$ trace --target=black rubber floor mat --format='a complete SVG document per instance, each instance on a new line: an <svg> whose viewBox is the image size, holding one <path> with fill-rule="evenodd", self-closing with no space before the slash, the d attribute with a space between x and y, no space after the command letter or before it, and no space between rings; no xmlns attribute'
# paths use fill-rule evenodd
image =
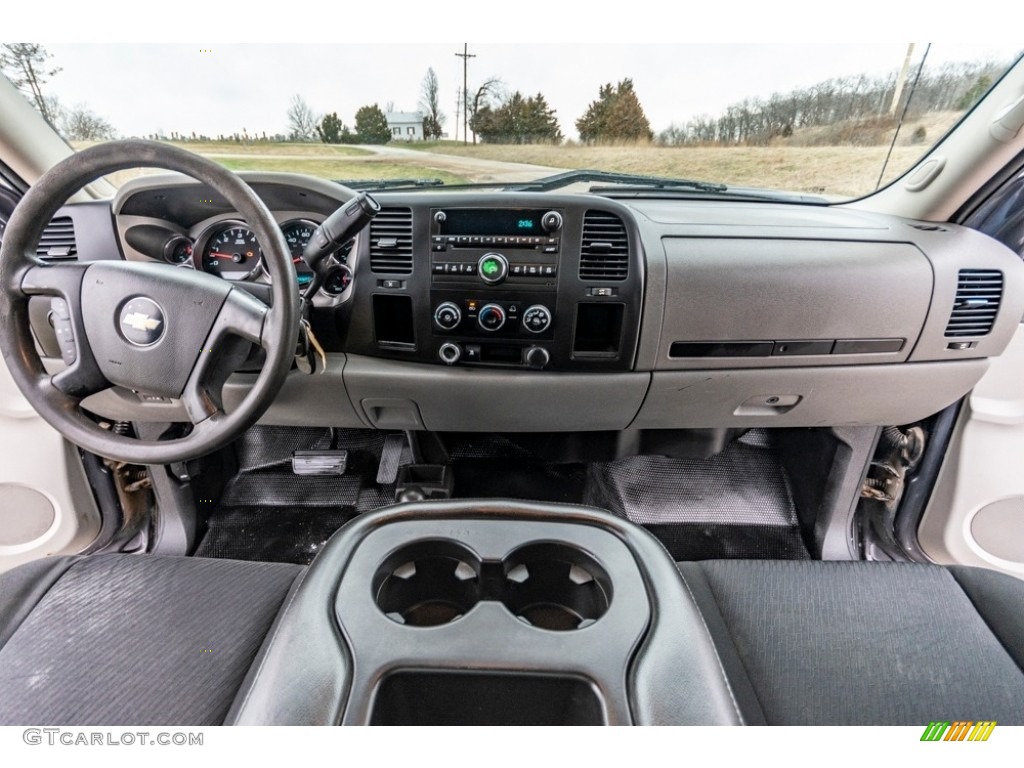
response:
<svg viewBox="0 0 1024 768"><path fill-rule="evenodd" d="M309 564L331 536L343 525L358 514L354 507L325 508L321 507L236 506L218 509L208 520L206 534L194 555L202 557Z"/></svg>
<svg viewBox="0 0 1024 768"><path fill-rule="evenodd" d="M384 442L390 433L367 430L267 427L257 427L247 431L236 447L240 472L227 484L221 500L222 506L283 506L330 507L353 506L360 511L366 511L391 502L394 497L394 485L377 487L375 480ZM347 473L342 476L322 476L294 475L291 470L291 456L295 450L323 450L332 448L346 449L349 453ZM399 464L410 464L411 456L407 447Z"/></svg>
<svg viewBox="0 0 1024 768"><path fill-rule="evenodd" d="M787 476L773 450L736 441L723 452L705 459L675 459L651 456L634 456L612 462L590 465L585 503L606 508L637 523L645 525L688 524L795 526L798 521Z"/></svg>
<svg viewBox="0 0 1024 768"><path fill-rule="evenodd" d="M638 456L589 466L584 504L605 508L649 529L677 560L735 558L810 559L802 537L788 477L765 431L752 431L720 453L705 459L674 459L650 456Z"/></svg>

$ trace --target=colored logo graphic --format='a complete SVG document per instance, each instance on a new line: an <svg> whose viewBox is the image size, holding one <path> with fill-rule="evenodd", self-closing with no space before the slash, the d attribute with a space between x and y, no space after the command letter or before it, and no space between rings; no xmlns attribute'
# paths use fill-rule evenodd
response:
<svg viewBox="0 0 1024 768"><path fill-rule="evenodd" d="M122 337L131 344L140 347L150 346L158 342L165 330L165 317L162 308L153 300L143 296L136 296L124 304L119 313L119 329Z"/></svg>
<svg viewBox="0 0 1024 768"><path fill-rule="evenodd" d="M997 724L996 721L957 721L953 722L945 721L931 721L919 740L924 741L987 741Z"/></svg>

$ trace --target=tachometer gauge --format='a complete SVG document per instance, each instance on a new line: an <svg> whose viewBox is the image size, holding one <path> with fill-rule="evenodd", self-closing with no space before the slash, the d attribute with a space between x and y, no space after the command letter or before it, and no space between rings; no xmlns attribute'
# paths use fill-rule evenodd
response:
<svg viewBox="0 0 1024 768"><path fill-rule="evenodd" d="M202 252L201 267L204 271L232 280L244 280L252 276L262 265L262 253L254 233L246 225L236 222L226 222L213 232Z"/></svg>

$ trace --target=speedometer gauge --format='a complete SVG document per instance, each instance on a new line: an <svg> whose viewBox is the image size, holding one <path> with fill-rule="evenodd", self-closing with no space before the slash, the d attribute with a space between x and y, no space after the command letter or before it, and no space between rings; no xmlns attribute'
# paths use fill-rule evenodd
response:
<svg viewBox="0 0 1024 768"><path fill-rule="evenodd" d="M314 276L312 271L302 258L302 254L318 226L315 222L302 219L298 219L284 223L281 227L285 240L288 245L296 271L298 286L305 287L312 281ZM263 273L267 273L265 263Z"/></svg>
<svg viewBox="0 0 1024 768"><path fill-rule="evenodd" d="M204 271L232 280L241 280L249 278L259 269L262 262L262 253L254 233L246 225L235 222L227 222L213 232L202 252L201 267Z"/></svg>

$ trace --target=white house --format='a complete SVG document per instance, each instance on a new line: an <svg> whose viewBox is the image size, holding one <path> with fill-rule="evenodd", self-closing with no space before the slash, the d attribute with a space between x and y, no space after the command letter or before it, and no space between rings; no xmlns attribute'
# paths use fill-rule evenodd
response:
<svg viewBox="0 0 1024 768"><path fill-rule="evenodd" d="M423 128L423 115L417 112L388 112L386 116L388 126L391 132L391 141L420 141L424 139Z"/></svg>

